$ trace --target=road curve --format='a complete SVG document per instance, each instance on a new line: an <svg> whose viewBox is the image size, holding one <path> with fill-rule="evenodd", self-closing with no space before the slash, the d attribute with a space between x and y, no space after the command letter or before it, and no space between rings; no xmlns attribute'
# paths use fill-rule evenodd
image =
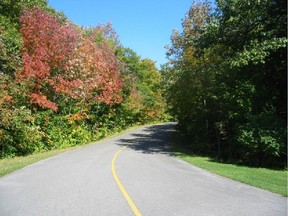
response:
<svg viewBox="0 0 288 216"><path fill-rule="evenodd" d="M60 216L64 215L71 216L114 216L112 215L123 216L135 215L120 189L111 170L111 164L114 157L114 164L115 172L126 191L141 214L149 216L190 216L213 215L228 216L239 215L268 216L287 215L287 198L216 175L196 167L173 157L169 143L169 137L174 131L174 123L156 125L143 127L116 137L99 142L74 150L69 151L41 161L15 172L0 179L0 216ZM123 146L127 147L120 152L119 151ZM114 156L118 152L117 158Z"/></svg>

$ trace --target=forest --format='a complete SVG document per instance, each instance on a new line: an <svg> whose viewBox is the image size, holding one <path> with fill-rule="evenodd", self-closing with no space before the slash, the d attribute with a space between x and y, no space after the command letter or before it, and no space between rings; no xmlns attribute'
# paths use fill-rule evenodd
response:
<svg viewBox="0 0 288 216"><path fill-rule="evenodd" d="M204 1L193 4L182 21L183 31L174 31L171 37L172 46L167 46L168 63L162 67L163 82L165 94L170 111L179 123L178 128L190 141L186 144L197 152L213 155L220 161L235 162L248 165L259 166L287 167L287 31L287 2L283 0L248 1L236 0L217 0L216 6Z"/></svg>
<svg viewBox="0 0 288 216"><path fill-rule="evenodd" d="M246 1L242 0L219 0L212 4L207 1L195 1L183 16L181 31L174 30L171 36L171 44L166 46L167 62L158 70L153 60L140 57L135 51L122 45L111 23L88 27L77 26L63 14L52 9L46 0L0 0L0 158L11 157L85 144L102 138L133 125L169 121L178 121L177 128L187 141L187 146L195 152L208 154L222 161L257 166L287 167L287 2L283 0Z"/></svg>
<svg viewBox="0 0 288 216"><path fill-rule="evenodd" d="M65 148L77 145L82 145L102 138L114 132L120 131L132 125L164 121L168 116L165 112L165 101L161 94L160 73L151 59L143 59L131 49L122 46L115 31L110 23L98 25L94 27L85 28L74 24L62 13L57 12L44 0L5 0L0 0L0 7L0 140L1 158L31 154L52 149Z"/></svg>

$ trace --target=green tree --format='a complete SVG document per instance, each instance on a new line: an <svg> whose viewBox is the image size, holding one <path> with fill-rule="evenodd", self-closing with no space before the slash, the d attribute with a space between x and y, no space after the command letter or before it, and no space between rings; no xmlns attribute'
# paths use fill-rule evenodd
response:
<svg viewBox="0 0 288 216"><path fill-rule="evenodd" d="M172 46L168 49L171 65L166 71L165 79L169 81L165 89L168 100L172 107L172 112L178 118L180 128L196 142L204 142L197 148L217 154L221 159L234 160L255 165L281 166L285 165L286 147L287 88L286 84L287 80L286 73L287 35L284 29L287 24L286 11L286 1L247 1L219 0L213 14L208 3L196 3L192 5L183 22L183 32L179 33L175 30L172 36Z"/></svg>

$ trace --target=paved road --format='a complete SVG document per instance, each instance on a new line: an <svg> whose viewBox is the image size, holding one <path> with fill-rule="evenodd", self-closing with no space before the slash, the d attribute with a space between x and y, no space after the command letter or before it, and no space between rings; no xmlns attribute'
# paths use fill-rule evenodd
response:
<svg viewBox="0 0 288 216"><path fill-rule="evenodd" d="M274 216L287 214L287 198L221 177L193 166L172 156L169 146L169 136L173 131L173 124L163 124L138 129L110 139L75 150L65 152L27 167L0 179L0 216L56 216L61 215L74 216L111 216L115 215L124 216L135 215L120 190L113 176L111 168L111 162L117 151L127 144L127 148L120 152L115 161L115 167L118 176L126 190L142 215L153 216L191 216L195 215L200 216L217 215L224 216L243 215L262 216L269 215Z"/></svg>

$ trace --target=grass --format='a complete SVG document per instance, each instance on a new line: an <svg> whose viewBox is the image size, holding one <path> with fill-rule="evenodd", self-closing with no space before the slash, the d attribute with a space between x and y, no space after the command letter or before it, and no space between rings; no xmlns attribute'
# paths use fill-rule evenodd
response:
<svg viewBox="0 0 288 216"><path fill-rule="evenodd" d="M51 157L62 152L84 146L85 144L79 146L64 148L66 149L57 149L31 155L18 157L0 159L0 177L2 177L17 170L41 160ZM100 140L102 140L110 138L112 138L116 136L127 132L138 128L143 126L147 126L151 124L146 124L148 125L138 125L132 126L119 132L112 133ZM99 139L97 142L100 141Z"/></svg>
<svg viewBox="0 0 288 216"><path fill-rule="evenodd" d="M1 177L8 174L13 172L26 166L27 166L36 162L52 156L62 152L66 150L62 149L58 149L60 150L53 150L45 152L35 154L21 157L8 158L2 159L0 161L0 177Z"/></svg>
<svg viewBox="0 0 288 216"><path fill-rule="evenodd" d="M186 152L182 150L180 151L176 148L174 151L175 155L184 160L192 164L204 169L225 177L244 183L266 190L279 194L283 196L287 197L287 170L276 170L264 168L260 168L241 166L234 164L221 163L216 161L211 158L192 154L187 151Z"/></svg>

